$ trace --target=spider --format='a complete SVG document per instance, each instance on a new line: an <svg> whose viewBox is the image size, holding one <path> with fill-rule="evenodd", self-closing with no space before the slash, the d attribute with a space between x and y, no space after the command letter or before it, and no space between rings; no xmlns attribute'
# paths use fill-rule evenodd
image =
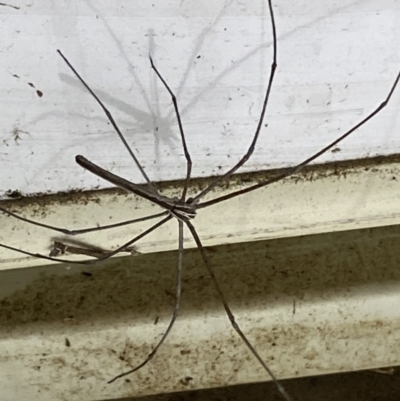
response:
<svg viewBox="0 0 400 401"><path fill-rule="evenodd" d="M180 305L182 285L184 238L184 226L188 228L195 242L232 326L247 347L276 385L283 398L287 401L292 401L291 397L238 325L221 288L202 242L192 222L199 210L228 200L282 180L298 172L304 167L334 147L379 113L388 103L400 79L399 72L385 100L374 110L345 133L319 151L300 163L271 178L250 186L210 200L203 201L204 197L212 191L219 184L227 180L240 169L249 159L253 153L263 125L277 67L277 40L275 18L272 4L272 0L268 0L268 6L273 38L273 59L270 69L270 73L258 123L248 150L244 155L235 165L222 175L217 177L204 189L193 196L188 197L188 190L191 178L192 162L188 148L178 105L176 97L150 57L150 65L157 77L171 97L179 129L180 137L186 161L186 174L181 195L173 198L162 195L153 184L120 130L112 115L99 98L59 49L58 52L69 68L103 110L112 126L132 158L146 182L146 186L140 186L114 174L93 163L81 155L76 155L76 161L79 165L92 173L116 186L133 193L161 207L163 211L153 215L108 225L77 230L71 230L41 223L20 216L2 207L0 209L4 213L22 221L69 235L75 235L118 227L158 218L162 219L132 239L114 250L95 255L93 259L71 260L30 252L0 243L1 247L27 255L59 262L64 262L82 264L94 264L99 262L128 249L139 240L174 218L178 223L178 254L177 279L174 310L167 328L161 338L146 358L136 366L112 378L109 383L135 372L151 361L168 336L178 316ZM53 249L51 256L62 252L62 245L57 245L59 249ZM71 251L79 254L86 252L76 248Z"/></svg>

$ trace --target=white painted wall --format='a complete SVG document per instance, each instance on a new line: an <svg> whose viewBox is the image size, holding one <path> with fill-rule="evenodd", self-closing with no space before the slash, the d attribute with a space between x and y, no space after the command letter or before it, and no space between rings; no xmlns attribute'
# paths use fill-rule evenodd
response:
<svg viewBox="0 0 400 401"><path fill-rule="evenodd" d="M0 102L1 114L0 147L0 197L8 190L19 190L26 194L108 186L74 164L74 155L81 154L110 170L138 182L143 180L99 108L56 53L56 49L61 49L110 109L153 180L170 180L184 177L185 167L175 119L169 98L149 67L148 55L150 51L158 67L178 97L196 176L219 174L237 161L249 144L256 125L271 62L271 26L265 1L191 1L155 0L151 2L133 1L102 1L10 0L6 3L17 7L0 6ZM397 0L375 1L321 1L285 0L274 4L278 35L278 70L268 110L268 129L263 129L256 152L244 170L249 171L285 166L302 160L357 122L384 99L400 67L400 4ZM340 152L330 153L320 160L347 159L400 152L400 94L398 90L387 110L340 146ZM14 137L14 130L20 130L18 141ZM37 96L36 89L44 92L42 97Z"/></svg>

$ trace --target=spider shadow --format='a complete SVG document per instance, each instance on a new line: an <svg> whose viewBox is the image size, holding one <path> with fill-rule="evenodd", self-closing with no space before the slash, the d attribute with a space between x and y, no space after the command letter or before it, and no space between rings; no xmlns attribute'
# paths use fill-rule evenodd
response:
<svg viewBox="0 0 400 401"><path fill-rule="evenodd" d="M176 154L180 146L175 146L178 139L172 127L175 123L175 118L172 107L164 117L157 102L153 110L150 100L127 55L125 50L107 21L90 2L86 2L102 20L104 25L115 42L120 54L125 61L139 91L145 102L148 111L139 109L99 89L93 89L105 103L110 105L121 111L131 118L136 119L136 124L128 130L128 139L130 139L129 130L135 135L145 135L149 132L153 132L155 140L155 156L157 160L160 153L160 142L164 142L169 148L171 153ZM180 107L180 112L182 119L187 112L194 108L206 93L227 75L264 49L270 47L273 42L267 42L255 48L233 62L213 79L208 86L199 91L186 105ZM191 67L207 36L214 26L218 24L226 9L231 5L233 1L228 1L209 26L203 30L190 55L180 84L175 92L178 100L187 80ZM315 18L308 23L290 30L283 34L279 35L278 40L284 40L309 27L318 22L322 21L333 14L341 12L361 2L361 0L348 6L340 7L328 14ZM62 81L70 86L87 94L86 90L76 78L66 74L59 74ZM153 80L153 98L159 98L155 95L161 90L165 90L158 84L157 79L154 73ZM149 31L149 50L154 49L154 32ZM52 113L44 113L37 117L33 122L41 120ZM54 152L51 161L56 161L58 152ZM126 126L132 123L130 121L122 121L122 125ZM87 119L89 117L77 114L75 117ZM93 117L99 121L104 121L104 117Z"/></svg>
<svg viewBox="0 0 400 401"><path fill-rule="evenodd" d="M125 62L140 93L144 99L148 111L138 109L100 90L95 90L106 103L113 106L129 116L136 118L137 124L133 129L136 136L136 129L142 132L154 132L156 147L155 156L158 160L160 153L160 142L164 142L169 148L171 154L176 153L176 149L180 148L174 145L179 139L172 128L176 123L176 119L172 106L164 117L157 101L154 110L145 89L137 75L120 41L107 21L90 1L85 2L102 21L107 30L114 41L119 52ZM272 41L270 40L251 50L233 62L213 79L208 86L199 91L187 104L180 106L180 114L183 120L186 113L195 107L202 97L206 94L226 76L263 50L272 46ZM179 85L174 91L178 101L190 73L190 70L208 35L219 22L227 9L234 1L230 0L224 5L209 26L203 29L187 61L186 66ZM315 18L308 23L290 30L279 36L277 40L283 40L297 34L300 31L308 28L314 24L324 20L333 14L341 12L363 1L359 0L351 5L337 8L328 14ZM153 73L152 97L158 99L157 92L166 90L159 85L157 77ZM151 29L148 34L149 42L149 54L155 46L154 41L155 32ZM71 85L75 80L75 87L86 92L85 88L75 79L70 80L65 77L61 79ZM260 34L263 35L263 29Z"/></svg>

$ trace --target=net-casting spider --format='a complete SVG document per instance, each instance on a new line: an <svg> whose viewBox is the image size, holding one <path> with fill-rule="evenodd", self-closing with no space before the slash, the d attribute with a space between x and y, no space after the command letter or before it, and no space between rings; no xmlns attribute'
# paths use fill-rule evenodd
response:
<svg viewBox="0 0 400 401"><path fill-rule="evenodd" d="M167 337L177 318L180 306L183 268L184 232L184 225L188 228L198 248L205 266L215 286L231 324L251 352L271 378L286 401L291 401L292 397L288 394L269 367L238 325L222 291L212 266L198 234L192 222L199 210L247 193L279 181L297 172L332 148L374 117L387 105L400 79L400 71L397 76L385 100L374 110L363 119L338 138L310 157L275 177L219 197L202 202L203 198L220 183L227 180L243 166L253 154L264 120L277 66L277 44L275 20L272 4L272 0L268 0L268 6L272 29L273 45L273 56L268 83L257 126L250 145L244 156L230 169L222 175L217 177L204 189L192 197L188 197L188 189L191 178L192 163L186 140L176 97L156 67L150 56L151 67L171 97L177 120L182 144L186 161L186 177L183 184L183 189L180 197L172 198L161 195L151 181L118 127L112 115L102 102L78 73L59 49L58 52L68 66L100 106L146 181L147 186L139 186L100 167L80 155L76 156L76 162L85 169L118 187L122 188L139 196L161 207L164 211L154 215L99 227L95 227L79 230L71 230L40 223L20 216L1 207L0 210L8 215L23 221L69 235L75 235L112 228L152 219L161 218L158 222L132 239L116 249L102 254L94 255L95 259L71 260L30 252L2 244L0 246L27 255L59 262L86 264L93 264L110 257L130 247L139 240L174 218L178 223L179 236L178 245L178 268L175 301L172 317L166 330L156 345L144 361L131 369L114 377L109 383L137 371L149 362L154 356Z"/></svg>

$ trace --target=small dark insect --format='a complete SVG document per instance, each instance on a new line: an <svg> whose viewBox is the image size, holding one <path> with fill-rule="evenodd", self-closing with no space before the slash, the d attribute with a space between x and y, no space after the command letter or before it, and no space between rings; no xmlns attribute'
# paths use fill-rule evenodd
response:
<svg viewBox="0 0 400 401"><path fill-rule="evenodd" d="M70 347L71 345L70 340L67 338L65 338L65 343L66 347Z"/></svg>
<svg viewBox="0 0 400 401"><path fill-rule="evenodd" d="M147 184L145 188L137 185L102 168L81 155L76 155L76 162L85 169L118 187L122 188L139 196L161 207L163 212L145 217L99 227L95 227L79 230L72 230L44 224L27 219L0 207L1 211L22 221L69 235L74 235L113 228L157 218L162 218L151 227L116 249L99 254L87 253L87 249L73 247L63 244L57 245L50 256L26 251L2 244L0 246L31 256L55 261L84 264L90 265L106 259L120 252L125 251L135 243L172 219L177 219L179 238L178 245L177 282L174 297L174 310L170 321L161 338L147 357L140 363L125 372L119 374L108 382L111 383L140 369L152 360L170 332L178 316L180 306L182 283L184 239L184 225L188 228L196 244L208 273L211 278L231 324L234 329L247 347L276 385L283 398L287 401L293 400L239 326L226 300L209 259L208 255L194 226L191 221L195 218L198 210L220 203L279 181L296 173L304 167L334 147L365 124L386 107L400 79L399 71L386 98L383 102L359 122L335 140L316 153L297 165L272 178L222 196L206 201L201 200L214 188L222 182L227 180L243 166L253 154L261 129L265 125L264 119L277 67L277 44L275 20L272 4L272 0L268 0L268 6L272 30L273 44L273 58L264 99L261 107L259 120L248 149L244 155L235 165L222 175L214 179L209 186L193 196L188 196L188 189L191 177L192 162L188 148L176 97L156 67L150 56L150 66L171 97L178 125L182 145L186 161L186 176L180 197L169 198L160 194L149 178L133 151L126 141L118 126L110 112L59 49L58 52L73 73L80 81L103 110L111 124L141 173ZM53 257L66 252L88 255L96 259L74 261ZM188 383L193 378L187 377L184 382ZM295 303L292 311L295 313Z"/></svg>

